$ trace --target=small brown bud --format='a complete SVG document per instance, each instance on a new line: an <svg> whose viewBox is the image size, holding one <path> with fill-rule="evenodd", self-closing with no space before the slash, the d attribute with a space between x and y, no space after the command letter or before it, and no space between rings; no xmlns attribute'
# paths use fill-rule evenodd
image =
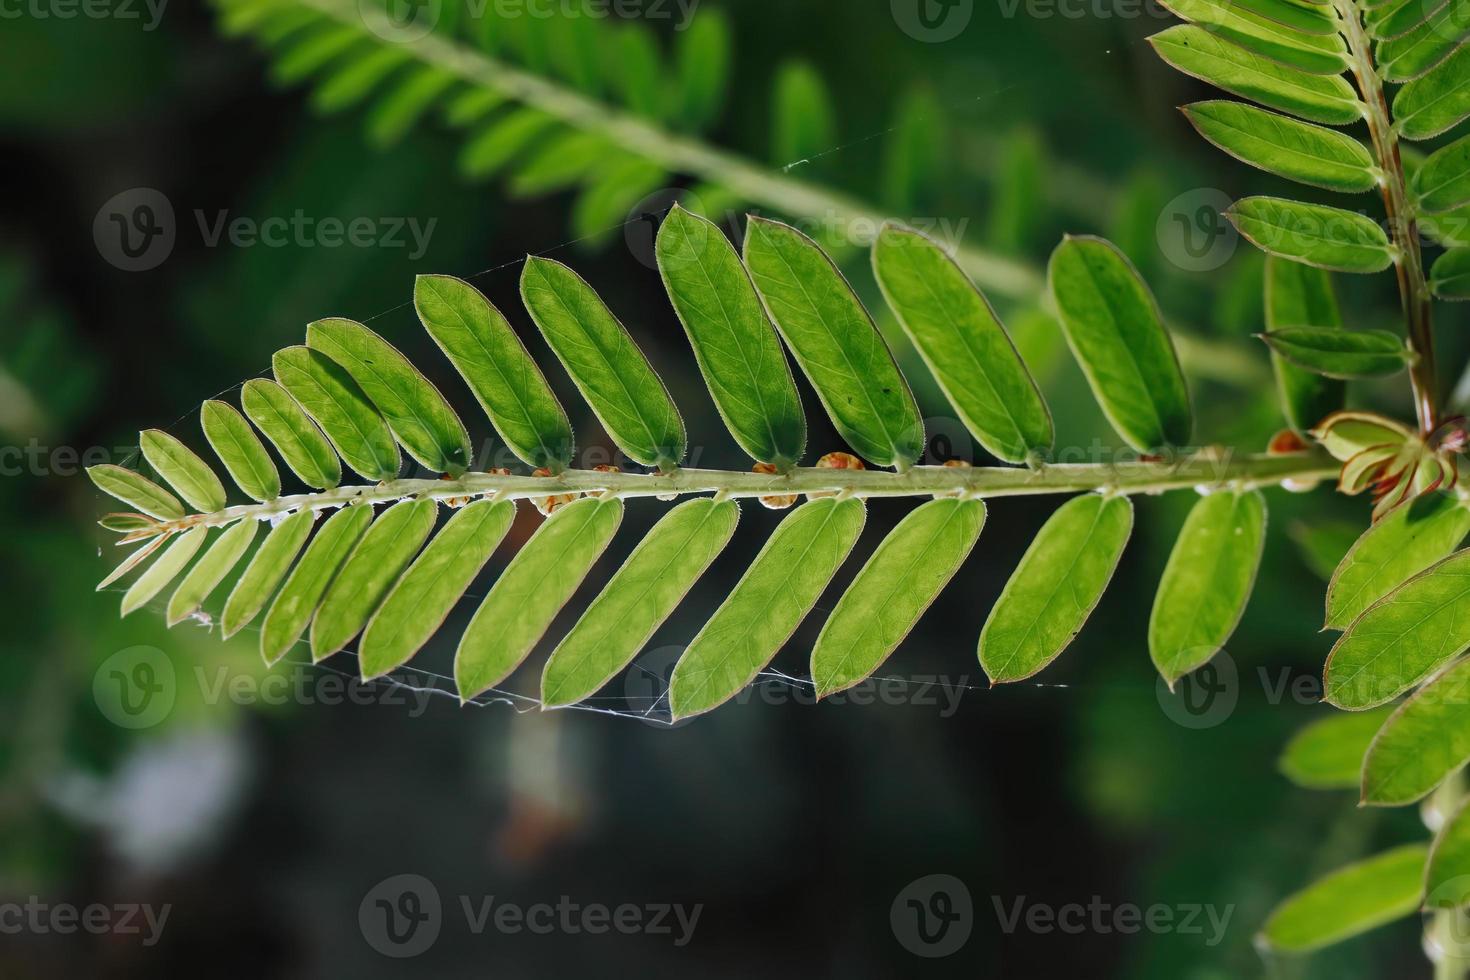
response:
<svg viewBox="0 0 1470 980"><path fill-rule="evenodd" d="M1275 433L1267 445L1267 455L1283 455L1308 451L1309 445L1294 431L1290 429L1284 429Z"/></svg>
<svg viewBox="0 0 1470 980"><path fill-rule="evenodd" d="M621 472L620 468L616 466L607 464L598 464L593 467L593 472L600 472L617 474ZM595 496L599 497L609 495L609 491L604 490L599 492L589 492L588 496Z"/></svg>
<svg viewBox="0 0 1470 980"><path fill-rule="evenodd" d="M972 468L972 464L968 461L956 459L951 459L946 461L941 465L945 468L955 468L968 469ZM963 491L959 490L939 492L934 495L936 499L947 497L958 497L962 496Z"/></svg>
<svg viewBox="0 0 1470 980"><path fill-rule="evenodd" d="M539 512L545 516L549 516L556 510L578 499L579 493L553 494L545 497L535 497L530 499ZM530 476L544 478L552 478L552 473L546 468L542 467L534 470Z"/></svg>
<svg viewBox="0 0 1470 980"><path fill-rule="evenodd" d="M799 495L793 494L764 495L758 498L760 504L769 509L776 510L785 510L796 504ZM758 462L751 468L754 473L765 475L777 475L777 470L774 464Z"/></svg>
<svg viewBox="0 0 1470 980"><path fill-rule="evenodd" d="M844 452L832 452L821 457L815 465L820 468L862 470L866 468L861 460L852 454ZM829 491L819 491L807 493L808 499L816 499L829 496L835 496L835 492Z"/></svg>

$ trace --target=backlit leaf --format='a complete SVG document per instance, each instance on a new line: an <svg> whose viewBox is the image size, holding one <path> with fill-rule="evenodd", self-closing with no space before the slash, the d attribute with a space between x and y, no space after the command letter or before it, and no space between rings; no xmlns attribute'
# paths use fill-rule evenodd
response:
<svg viewBox="0 0 1470 980"><path fill-rule="evenodd" d="M1164 60L1179 70L1230 92L1302 118L1331 125L1346 125L1364 118L1365 111L1348 82L1340 76L1314 75L1279 64L1220 38L1195 25L1179 25L1150 37L1149 41Z"/></svg>
<svg viewBox="0 0 1470 980"><path fill-rule="evenodd" d="M259 438L242 415L232 406L222 401L208 400L201 407L201 422L205 436L236 484L250 497L263 502L279 496L281 489L279 473Z"/></svg>
<svg viewBox="0 0 1470 980"><path fill-rule="evenodd" d="M1087 377L1093 393L1112 426L1131 446L1143 453L1190 443L1193 424L1189 393L1155 299L1130 262L1110 243L1096 237L1068 237L1053 251L1048 269L1049 284L1069 345Z"/></svg>
<svg viewBox="0 0 1470 980"><path fill-rule="evenodd" d="M1194 504L1174 545L1158 589L1149 623L1149 647L1153 662L1171 689L1177 680L1207 662L1223 647L1236 628L1252 592L1264 544L1266 517L1264 498L1257 490L1237 492L1225 491L1205 495Z"/></svg>
<svg viewBox="0 0 1470 980"><path fill-rule="evenodd" d="M757 461L773 464L782 473L798 462L806 443L806 422L789 364L740 258L718 226L676 205L660 226L656 244L657 261L664 284L693 347L700 370L724 422L741 447Z"/></svg>
<svg viewBox="0 0 1470 980"><path fill-rule="evenodd" d="M1461 47L1433 69L1400 88L1394 98L1392 112L1400 135L1409 140L1427 140L1448 131L1470 115L1470 44Z"/></svg>
<svg viewBox="0 0 1470 980"><path fill-rule="evenodd" d="M632 661L725 546L734 532L740 511L735 502L698 498L675 507L649 532L547 660L541 683L543 705L549 707L572 704L591 696Z"/></svg>
<svg viewBox="0 0 1470 980"><path fill-rule="evenodd" d="M1470 618L1464 615L1465 603L1470 597L1470 549L1436 562L1368 608L1331 649L1325 671L1325 700L1345 709L1360 709L1386 703L1421 682L1442 665L1470 645Z"/></svg>
<svg viewBox="0 0 1470 980"><path fill-rule="evenodd" d="M208 527L196 526L174 537L162 553L139 577L124 595L121 605L121 613L124 617L149 602L181 572L202 545L208 533Z"/></svg>
<svg viewBox="0 0 1470 980"><path fill-rule="evenodd" d="M1304 33L1253 12L1232 2L1217 0L1161 0L1162 5L1181 18L1204 27L1210 34L1243 47L1272 60L1317 75L1340 74L1348 65L1345 42L1337 35Z"/></svg>
<svg viewBox="0 0 1470 980"><path fill-rule="evenodd" d="M188 572L173 593L167 608L166 620L170 628L194 613L236 565L254 540L259 524L254 520L242 520L227 528L210 546Z"/></svg>
<svg viewBox="0 0 1470 980"><path fill-rule="evenodd" d="M812 676L818 698L823 697L860 683L886 660L954 575L975 544L985 522L986 508L982 501L947 498L930 501L910 512L885 538L834 607L810 655Z"/></svg>
<svg viewBox="0 0 1470 980"><path fill-rule="evenodd" d="M877 465L907 469L924 449L923 425L915 400L881 334L839 270L815 242L789 225L754 216L748 222L743 255L755 286L773 320L843 439L863 458Z"/></svg>
<svg viewBox="0 0 1470 980"><path fill-rule="evenodd" d="M527 259L521 279L521 296L537 325L610 436L627 455L638 462L664 470L676 468L686 449L685 426L664 384L626 330L591 287L572 270L558 262L533 256Z"/></svg>
<svg viewBox="0 0 1470 980"><path fill-rule="evenodd" d="M416 278L414 304L424 327L457 369L479 401L501 438L519 458L534 467L545 467L557 474L569 464L573 451L573 435L566 413L509 322L476 288L451 276L427 275Z"/></svg>
<svg viewBox="0 0 1470 980"><path fill-rule="evenodd" d="M1128 498L1087 494L1068 501L1051 516L1033 540L989 614L980 636L978 651L980 663L993 684L1029 679L1052 662L1076 637L1109 584L1133 527L1133 507Z"/></svg>
<svg viewBox="0 0 1470 980"><path fill-rule="evenodd" d="M422 465L435 472L459 476L469 467L472 453L467 430L439 391L392 345L362 324L339 317L308 324L306 346L327 356L348 373L386 421L399 443Z"/></svg>
<svg viewBox="0 0 1470 980"><path fill-rule="evenodd" d="M1329 270L1360 273L1378 272L1388 268L1393 262L1393 248L1382 228L1373 220L1363 215L1341 209L1260 196L1238 200L1225 214L1246 238L1265 252Z"/></svg>
<svg viewBox="0 0 1470 980"><path fill-rule="evenodd" d="M1462 659L1444 669L1406 700L1387 721L1371 744L1364 762L1362 778L1362 800L1365 805L1400 806L1419 801L1470 760L1470 686L1470 659Z"/></svg>
<svg viewBox="0 0 1470 980"><path fill-rule="evenodd" d="M508 531L516 511L515 502L480 499L459 510L434 537L395 584L364 630L359 649L360 674L366 681L382 676L410 660L438 629Z"/></svg>
<svg viewBox="0 0 1470 980"><path fill-rule="evenodd" d="M670 711L675 720L709 711L736 695L764 669L814 606L849 553L864 525L865 509L860 499L827 497L808 501L785 517L730 594L691 643L675 667L670 684Z"/></svg>
<svg viewBox="0 0 1470 980"><path fill-rule="evenodd" d="M1342 192L1366 192L1378 186L1375 167L1367 149L1360 141L1345 134L1234 101L1217 100L1191 104L1183 109L1187 118L1205 138L1236 158L1265 171L1304 183Z"/></svg>
<svg viewBox="0 0 1470 980"><path fill-rule="evenodd" d="M294 346L277 352L273 358L273 370L276 380L319 426L343 460L366 479L379 481L393 479L397 474L400 463L399 451L387 424L363 391L343 368L321 353L304 346Z"/></svg>
<svg viewBox="0 0 1470 980"><path fill-rule="evenodd" d="M1344 630L1370 606L1414 575L1453 552L1470 532L1470 510L1450 494L1428 494L1396 509L1363 533L1334 572L1326 597L1326 628Z"/></svg>
<svg viewBox="0 0 1470 980"><path fill-rule="evenodd" d="M316 513L308 509L302 509L291 515L273 528L254 555L228 597L221 618L222 637L228 639L251 622L269 602L306 541L315 521Z"/></svg>
<svg viewBox="0 0 1470 980"><path fill-rule="evenodd" d="M1291 326L1259 335L1273 350L1297 366L1331 378L1347 379L1389 376L1405 369L1413 357L1397 334L1382 330L1350 331L1331 327Z"/></svg>
<svg viewBox="0 0 1470 980"><path fill-rule="evenodd" d="M1318 790L1356 789L1360 786L1364 757L1373 738L1392 712L1387 707L1363 712L1337 712L1307 726L1296 733L1288 743L1279 761L1279 767L1285 776L1299 786Z"/></svg>
<svg viewBox="0 0 1470 980"><path fill-rule="evenodd" d="M313 661L320 662L343 648L360 632L433 530L438 510L437 502L430 500L407 500L394 505L382 513L366 531L331 583L311 624L309 637Z"/></svg>
<svg viewBox="0 0 1470 980"><path fill-rule="evenodd" d="M151 429L140 433L140 443L143 456L148 462L180 497L198 512L211 513L226 507L226 496L224 488L218 477L200 457L175 437L159 429Z"/></svg>
<svg viewBox="0 0 1470 980"><path fill-rule="evenodd" d="M88 476L99 489L144 513L162 521L177 520L185 516L185 509L178 499L162 487L136 472L114 464L99 464L87 467Z"/></svg>
<svg viewBox="0 0 1470 980"><path fill-rule="evenodd" d="M1341 868L1288 898L1272 912L1258 939L1266 949L1287 953L1303 953L1328 946L1416 912L1423 895L1423 871L1428 852L1426 845L1414 844L1401 847Z"/></svg>
<svg viewBox="0 0 1470 980"><path fill-rule="evenodd" d="M963 422L989 452L1006 461L1019 462L1052 449L1053 423L1043 397L990 304L957 265L936 243L915 231L890 224L882 230L872 252L875 275L887 301Z"/></svg>
<svg viewBox="0 0 1470 980"><path fill-rule="evenodd" d="M1464 907L1470 900L1470 804L1465 804L1448 817L1436 836L1431 849L1426 868L1425 885L1425 907L1443 909Z"/></svg>
<svg viewBox="0 0 1470 980"><path fill-rule="evenodd" d="M324 522L289 575L268 610L261 629L260 648L267 665L276 663L294 646L307 626L338 569L366 530L372 518L372 508L368 506L348 506L339 510Z"/></svg>
<svg viewBox="0 0 1470 980"><path fill-rule="evenodd" d="M252 379L243 385L241 399L243 411L271 442L295 474L309 486L321 489L335 487L342 477L339 458L321 431L286 390L272 380Z"/></svg>
<svg viewBox="0 0 1470 980"><path fill-rule="evenodd" d="M616 498L586 497L556 510L537 530L505 568L471 619L457 650L455 660L455 680L462 700L468 700L501 682L525 659L605 550L621 522L625 505Z"/></svg>

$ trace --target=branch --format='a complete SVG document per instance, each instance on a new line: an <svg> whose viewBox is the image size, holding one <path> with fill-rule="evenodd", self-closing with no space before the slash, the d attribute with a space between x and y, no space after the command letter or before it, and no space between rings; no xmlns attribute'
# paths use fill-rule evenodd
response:
<svg viewBox="0 0 1470 980"><path fill-rule="evenodd" d="M734 498L827 492L867 497L960 494L982 498L1101 491L1122 495L1149 494L1189 488L1250 487L1335 478L1341 465L1321 451L1286 455L1231 455L1228 451L1222 454L1199 453L1174 463L1146 462L1044 465L1036 468L915 466L904 473L800 467L783 476L720 470L682 469L666 474L613 473L590 470L568 470L556 477L542 477L468 473L458 479L403 479L282 497L264 503L236 506L157 525L158 532L171 532L195 526L221 526L245 519L271 520L304 508L323 509L358 503L384 504L411 497L434 499L495 496L501 499L526 499L566 493L609 492L622 498L712 493Z"/></svg>

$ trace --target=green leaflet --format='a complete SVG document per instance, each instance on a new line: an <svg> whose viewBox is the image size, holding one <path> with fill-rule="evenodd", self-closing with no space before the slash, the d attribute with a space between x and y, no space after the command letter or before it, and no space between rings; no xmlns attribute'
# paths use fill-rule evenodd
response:
<svg viewBox="0 0 1470 980"><path fill-rule="evenodd" d="M693 347L700 370L725 424L741 448L758 461L774 465L779 473L787 471L801 458L806 442L806 422L789 364L740 258L718 226L675 205L659 228L655 253L662 280Z"/></svg>
<svg viewBox="0 0 1470 980"><path fill-rule="evenodd" d="M1364 117L1364 109L1348 82L1340 76L1313 75L1281 65L1213 35L1208 31L1195 25L1179 25L1148 38L1160 57L1177 69L1227 91L1299 117L1331 125L1347 125Z"/></svg>
<svg viewBox="0 0 1470 980"><path fill-rule="evenodd" d="M416 278L414 303L421 322L469 386L502 439L517 456L531 466L560 473L571 461L575 440L566 414L542 373L505 317L476 288L451 276L427 275Z"/></svg>
<svg viewBox="0 0 1470 980"><path fill-rule="evenodd" d="M591 696L634 659L655 632L732 538L740 510L733 501L715 502L709 498L698 498L672 509L644 538L548 659L541 680L543 707L570 705Z"/></svg>
<svg viewBox="0 0 1470 980"><path fill-rule="evenodd" d="M605 244L620 232L639 203L669 185L670 175L656 164L635 156L627 156L610 163L603 163L590 175L586 187L573 204L571 215L571 227L574 234L594 246Z"/></svg>
<svg viewBox="0 0 1470 980"><path fill-rule="evenodd" d="M203 460L174 436L157 429L150 429L140 433L140 443L143 456L149 464L191 507L200 512L210 513L223 509L226 505L225 489L219 479Z"/></svg>
<svg viewBox="0 0 1470 980"><path fill-rule="evenodd" d="M1274 256L1267 256L1264 293L1266 331L1275 331L1291 326L1342 327L1342 322L1330 274L1314 267ZM1342 408L1345 400L1345 386L1340 380L1330 379L1295 365L1273 350L1271 359L1284 414L1289 425L1303 435L1329 414Z"/></svg>
<svg viewBox="0 0 1470 980"><path fill-rule="evenodd" d="M360 632L433 530L439 505L434 500L407 500L394 505L382 513L367 530L330 585L311 624L309 639L314 662L319 662L342 649Z"/></svg>
<svg viewBox="0 0 1470 980"><path fill-rule="evenodd" d="M733 697L763 670L813 607L853 547L864 525L865 509L860 499L827 497L808 501L789 514L780 524L735 587L691 643L675 667L670 684L670 711L675 720L709 711Z"/></svg>
<svg viewBox="0 0 1470 980"><path fill-rule="evenodd" d="M1405 82L1419 77L1445 60L1448 55L1465 40L1470 28L1466 21L1466 12L1458 0L1443 5L1416 27L1398 36L1386 39L1377 46L1376 56L1383 79L1393 82Z"/></svg>
<svg viewBox="0 0 1470 980"><path fill-rule="evenodd" d="M141 546L131 553L97 584L94 590L100 592L132 571L166 543L170 536L169 534L159 534L144 542Z"/></svg>
<svg viewBox="0 0 1470 980"><path fill-rule="evenodd" d="M1387 707L1370 711L1345 713L1337 712L1298 731L1287 744L1279 761L1280 771L1297 786L1318 790L1355 789L1360 785L1364 757L1373 738L1391 712Z"/></svg>
<svg viewBox="0 0 1470 980"><path fill-rule="evenodd" d="M407 51L394 47L380 47L362 57L348 61L325 78L312 93L311 102L314 109L324 114L344 110L361 102L386 77L411 57Z"/></svg>
<svg viewBox="0 0 1470 980"><path fill-rule="evenodd" d="M219 585L240 560L253 541L259 525L256 520L242 520L227 528L211 545L189 571L175 590L167 607L166 622L170 628L192 615Z"/></svg>
<svg viewBox="0 0 1470 980"><path fill-rule="evenodd" d="M781 66L776 75L772 111L771 161L782 166L805 161L837 145L836 124L829 94L821 75L804 61L789 61Z"/></svg>
<svg viewBox="0 0 1470 980"><path fill-rule="evenodd" d="M954 261L935 242L913 230L889 224L882 229L872 253L875 275L887 302L968 430L997 458L1016 463L1051 450L1054 433L1051 415L1039 390L992 307Z"/></svg>
<svg viewBox="0 0 1470 980"><path fill-rule="evenodd" d="M1470 299L1470 248L1461 247L1448 250L1436 260L1431 270L1430 287L1434 295L1442 299L1455 300Z"/></svg>
<svg viewBox="0 0 1470 980"><path fill-rule="evenodd" d="M324 27L312 32L305 38L288 42L287 48L281 53L272 70L273 80L282 86L298 83L307 79L349 49L361 42L363 36L361 30L351 26Z"/></svg>
<svg viewBox="0 0 1470 980"><path fill-rule="evenodd" d="M1169 686L1213 657L1228 640L1242 616L1254 584L1264 544L1266 517L1264 498L1258 491L1218 492L1203 497L1192 507L1167 562L1151 613L1149 628L1149 647L1152 660Z"/></svg>
<svg viewBox="0 0 1470 980"><path fill-rule="evenodd" d="M945 107L930 88L919 84L905 92L894 109L889 127L883 138L884 151L880 167L880 198L889 208L913 211L932 196L933 187L944 185L949 155L944 151L950 132L945 119Z"/></svg>
<svg viewBox="0 0 1470 980"><path fill-rule="evenodd" d="M1306 204L1283 199L1257 196L1239 200L1225 213L1242 235L1265 252L1325 269L1344 272L1369 273L1382 271L1392 265L1394 250L1382 228L1369 217L1336 208Z"/></svg>
<svg viewBox="0 0 1470 980"><path fill-rule="evenodd" d="M541 139L556 129L557 120L541 110L527 107L517 107L502 115L494 118L467 141L459 156L458 165L461 175L470 179L488 178L525 154Z"/></svg>
<svg viewBox="0 0 1470 980"><path fill-rule="evenodd" d="M686 449L685 425L663 382L618 319L584 280L561 262L528 256L521 279L521 296L533 319L614 442L634 461L666 471L676 468Z"/></svg>
<svg viewBox="0 0 1470 980"><path fill-rule="evenodd" d="M906 470L924 450L923 423L913 396L878 329L838 269L816 243L791 226L751 215L744 244L744 259L766 308L843 439L861 456L876 465Z"/></svg>
<svg viewBox="0 0 1470 980"><path fill-rule="evenodd" d="M1343 630L1370 606L1414 575L1453 552L1470 532L1470 510L1449 494L1428 494L1394 510L1363 533L1344 558L1334 573L1327 591L1325 628Z"/></svg>
<svg viewBox="0 0 1470 980"><path fill-rule="evenodd" d="M443 527L393 587L364 630L359 649L360 672L365 681L380 677L407 662L435 633L506 534L516 513L515 502L481 499L461 509Z"/></svg>
<svg viewBox="0 0 1470 980"><path fill-rule="evenodd" d="M1318 523L1295 519L1287 529L1302 563L1325 583L1329 581L1345 555L1361 535L1362 529L1358 522L1338 519Z"/></svg>
<svg viewBox="0 0 1470 980"><path fill-rule="evenodd" d="M1162 0L1163 5L1182 19L1198 24L1211 34L1277 62L1316 75L1333 75L1347 69L1346 45L1339 35L1306 34L1240 7L1232 2L1217 0Z"/></svg>
<svg viewBox="0 0 1470 980"><path fill-rule="evenodd" d="M294 646L304 631L342 562L366 530L372 518L372 508L368 506L349 506L341 509L325 521L286 580L267 613L261 629L260 644L262 655L268 665L276 663Z"/></svg>
<svg viewBox="0 0 1470 980"><path fill-rule="evenodd" d="M622 519L624 504L616 498L586 497L565 506L553 513L510 561L473 616L459 644L455 658L455 679L462 700L469 700L504 680L528 655L609 544Z"/></svg>
<svg viewBox="0 0 1470 980"><path fill-rule="evenodd" d="M399 451L387 423L347 371L323 354L304 346L293 346L277 352L273 357L273 371L277 381L319 426L343 460L366 479L379 481L393 479L397 474L400 463Z"/></svg>
<svg viewBox="0 0 1470 980"><path fill-rule="evenodd" d="M1182 111L1203 137L1237 159L1268 172L1307 184L1348 193L1369 191L1377 186L1376 168L1367 149L1359 140L1339 132L1231 100L1214 100L1185 106Z"/></svg>
<svg viewBox="0 0 1470 980"><path fill-rule="evenodd" d="M179 500L161 486L134 471L110 463L87 466L88 476L102 491L145 514L163 521L177 520L185 516L185 509Z"/></svg>
<svg viewBox="0 0 1470 980"><path fill-rule="evenodd" d="M608 159L616 159L620 151L602 135L577 131L568 131L556 134L536 146L512 176L508 185L512 196L528 197L546 194L576 185L590 173L599 169Z"/></svg>
<svg viewBox="0 0 1470 980"><path fill-rule="evenodd" d="M1470 203L1470 136L1464 136L1432 153L1414 173L1411 183L1420 209L1429 212L1445 212Z"/></svg>
<svg viewBox="0 0 1470 980"><path fill-rule="evenodd" d="M1143 453L1164 447L1188 445L1193 425L1189 395L1173 346L1154 297L1131 263L1110 243L1100 238L1067 236L1053 252L1048 267L1049 290L1054 299L1067 340L1110 424L1132 447Z"/></svg>
<svg viewBox="0 0 1470 980"><path fill-rule="evenodd" d="M1424 22L1427 14L1433 11L1432 5L1443 4L1443 0L1376 0L1364 11L1363 22L1373 40L1382 41L1401 36Z"/></svg>
<svg viewBox="0 0 1470 980"><path fill-rule="evenodd" d="M203 543L209 531L205 526L196 526L174 538L155 561L137 579L124 595L121 605L121 615L126 616L150 601L180 573L193 557Z"/></svg>
<svg viewBox="0 0 1470 980"><path fill-rule="evenodd" d="M1470 595L1470 549L1436 562L1368 608L1331 649L1325 670L1325 700L1345 709L1360 709L1383 704L1419 683L1444 663L1470 645L1470 617L1463 616L1463 607Z"/></svg>
<svg viewBox="0 0 1470 980"><path fill-rule="evenodd" d="M669 87L676 100L677 110L670 115L690 129L699 130L716 120L722 106L731 73L731 42L729 25L720 11L710 10L691 20L675 52L674 83Z"/></svg>
<svg viewBox="0 0 1470 980"><path fill-rule="evenodd" d="M1433 842L1427 863L1425 879L1425 906L1431 908L1458 908L1470 903L1470 804L1462 806L1446 820Z"/></svg>
<svg viewBox="0 0 1470 980"><path fill-rule="evenodd" d="M1258 335L1273 351L1299 367L1331 378L1352 379L1389 376L1403 370L1412 360L1413 356L1396 333L1382 330L1349 331L1333 327L1292 326Z"/></svg>
<svg viewBox="0 0 1470 980"><path fill-rule="evenodd" d="M442 395L394 346L358 322L334 317L308 324L306 346L326 356L347 372L385 420L398 441L414 459L432 471L456 477L468 469L473 455L467 430Z"/></svg>
<svg viewBox="0 0 1470 980"><path fill-rule="evenodd" d="M280 496L281 488L279 473L264 446L243 416L232 406L222 401L208 400L201 407L201 424L206 438L237 485L253 499L264 502Z"/></svg>
<svg viewBox="0 0 1470 980"><path fill-rule="evenodd" d="M1423 868L1429 850L1424 844L1403 846L1339 869L1293 895L1274 910L1257 940L1268 950L1286 953L1304 953L1339 942L1418 911L1423 892Z"/></svg>
<svg viewBox="0 0 1470 980"><path fill-rule="evenodd" d="M1419 801L1470 760L1470 713L1465 710L1470 700L1470 659L1461 659L1443 670L1410 697L1391 716L1374 739L1365 758L1362 775L1362 801L1364 805L1399 806Z"/></svg>
<svg viewBox="0 0 1470 980"><path fill-rule="evenodd" d="M253 557L227 599L221 619L223 638L228 639L251 622L265 606L287 573L310 533L316 518L315 512L304 508L288 517L272 529Z"/></svg>
<svg viewBox="0 0 1470 980"><path fill-rule="evenodd" d="M455 75L438 67L415 64L396 82L396 86L372 106L366 120L367 137L373 146L382 149L397 143L417 122L420 118L456 81Z"/></svg>
<svg viewBox="0 0 1470 980"><path fill-rule="evenodd" d="M1087 494L1068 501L1049 518L1027 550L992 609L981 632L978 650L980 663L993 684L1029 679L1052 662L1078 634L1109 584L1129 538L1133 524L1133 508L1129 498Z"/></svg>
<svg viewBox="0 0 1470 980"><path fill-rule="evenodd" d="M1234 0L1233 8L1252 13L1303 33L1320 35L1337 33L1338 27L1331 5L1292 0Z"/></svg>
<svg viewBox="0 0 1470 980"><path fill-rule="evenodd" d="M1410 140L1426 140L1446 132L1470 115L1470 45L1461 47L1433 69L1400 88L1394 98L1392 111L1400 136Z"/></svg>
<svg viewBox="0 0 1470 980"><path fill-rule="evenodd" d="M956 572L973 547L985 523L986 507L982 501L945 498L927 502L909 513L881 543L837 603L819 635L811 655L811 671L817 697L823 697L860 683L882 664L909 632Z"/></svg>
<svg viewBox="0 0 1470 980"><path fill-rule="evenodd" d="M340 481L341 469L338 457L321 431L289 393L276 382L265 379L253 379L243 384L241 398L243 411L271 442L295 474L309 486L322 489L335 487Z"/></svg>

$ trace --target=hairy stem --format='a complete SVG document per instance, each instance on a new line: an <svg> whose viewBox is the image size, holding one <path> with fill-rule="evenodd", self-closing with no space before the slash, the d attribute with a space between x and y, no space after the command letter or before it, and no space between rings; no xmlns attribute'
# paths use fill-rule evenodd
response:
<svg viewBox="0 0 1470 980"><path fill-rule="evenodd" d="M1414 207L1408 192L1397 132L1392 125L1383 80L1374 61L1372 46L1363 25L1361 11L1355 0L1334 0L1351 57L1351 69L1367 111L1367 123L1381 175L1382 191L1391 238L1396 247L1395 263L1409 347L1417 356L1409 370L1417 417L1421 431L1427 435L1440 423L1430 293L1426 278Z"/></svg>
<svg viewBox="0 0 1470 980"><path fill-rule="evenodd" d="M578 130L598 134L676 174L691 175L729 189L745 201L833 228L862 229L873 235L889 216L860 200L785 175L691 137L679 135L530 72L521 70L433 32L422 37L407 36L392 42L424 63L440 67L467 83L493 88ZM1023 302L1046 301L1044 277L1034 266L956 242L945 242L961 265L980 288ZM1173 336L1180 356L1189 369L1201 375L1233 383L1252 384L1264 378L1261 362L1232 344L1224 344L1176 329ZM298 0L304 5L350 26L366 26L380 37L394 37L394 28L384 12L352 0Z"/></svg>
<svg viewBox="0 0 1470 980"><path fill-rule="evenodd" d="M667 474L613 473L589 470L568 470L556 477L507 476L470 472L457 479L400 479L372 485L344 486L321 492L281 497L264 503L236 506L159 525L169 531L200 525L220 526L244 519L268 520L305 508L322 509L360 502L381 504L411 497L436 499L495 496L501 499L524 499L564 493L609 492L621 497L637 497L713 493L733 498L819 492L847 493L858 496L923 496L954 493L990 497L1102 491L1121 494L1147 494L1194 487L1259 486L1291 481L1302 483L1336 476L1340 465L1324 453L1314 452L1285 455L1195 455L1173 463L1141 462L1048 465L1036 468L916 466L903 473L803 467L784 475L684 468Z"/></svg>

